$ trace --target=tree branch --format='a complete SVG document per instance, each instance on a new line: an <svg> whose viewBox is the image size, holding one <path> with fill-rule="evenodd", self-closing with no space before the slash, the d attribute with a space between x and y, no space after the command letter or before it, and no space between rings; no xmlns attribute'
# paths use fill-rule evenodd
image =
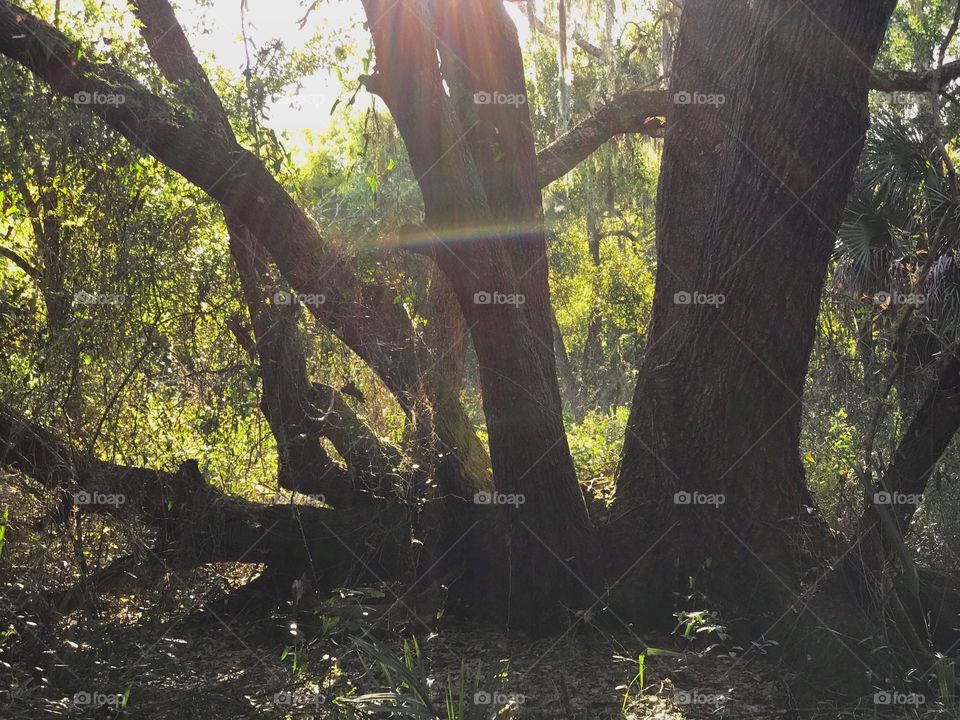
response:
<svg viewBox="0 0 960 720"><path fill-rule="evenodd" d="M79 52L79 47L56 29L6 0L0 0L0 52L23 65L64 97L74 98L83 109L96 115L135 145L209 194L221 206L228 222L247 229L269 252L285 277L298 292L325 297L326 302L310 306L313 315L349 346L377 372L404 407L409 407L411 396L422 392L420 367L424 351L395 292L385 285L362 282L350 259L333 250L260 160L223 131L214 111L197 119L175 108L119 68L89 59L92 55ZM213 106L195 59L180 46L181 35L159 21L166 18L160 0L142 0L141 13L148 7L160 16L145 13L144 33L149 37L171 30L162 40L153 39L158 64L169 79L191 78L192 91L187 98Z"/></svg>
<svg viewBox="0 0 960 720"><path fill-rule="evenodd" d="M35 280L39 280L41 276L38 270L22 256L12 249L4 247L0 247L0 255L10 260L22 270L30 277ZM9 239L9 232L7 236L4 240Z"/></svg>
<svg viewBox="0 0 960 720"><path fill-rule="evenodd" d="M655 118L666 118L672 103L668 91L657 89L631 91L616 97L538 153L541 188L563 176L615 135L638 133L661 138L666 125ZM873 70L870 79L870 88L880 92L929 92L935 85L941 88L960 77L960 59L943 65L942 68L918 72Z"/></svg>
<svg viewBox="0 0 960 720"><path fill-rule="evenodd" d="M151 56L167 80L173 84L185 88L187 100L201 113L205 120L229 137L234 137L224 106L210 83L169 3L165 0L131 0L131 6L141 23L141 34L146 42Z"/></svg>
<svg viewBox="0 0 960 720"><path fill-rule="evenodd" d="M559 32L548 25L541 19L535 15L532 3L527 0L512 0L518 7L522 8L527 18L531 29L554 40L559 40ZM610 62L610 54L605 52L599 47L590 42L578 33L574 33L573 39L576 45L589 55L605 62Z"/></svg>
<svg viewBox="0 0 960 720"><path fill-rule="evenodd" d="M186 567L213 562L266 563L275 573L294 578L305 570L318 573L326 588L334 588L359 574L371 579L396 576L402 566L398 559L405 551L408 528L405 508L401 505L366 502L353 509L332 510L311 506L264 505L223 493L205 480L194 461L185 461L176 472L115 465L82 453L47 429L0 402L0 465L19 471L49 489L78 490L76 505L81 511L138 518L159 530L155 553L162 553L163 561ZM103 501L105 496L123 499L119 502Z"/></svg>
<svg viewBox="0 0 960 720"><path fill-rule="evenodd" d="M652 89L631 91L615 98L538 153L539 177L541 188L563 176L611 138L619 134L640 133L655 136L660 134L664 124L653 119L666 117L670 106L670 96L666 90Z"/></svg>
<svg viewBox="0 0 960 720"><path fill-rule="evenodd" d="M960 77L960 60L947 63L941 67L918 72L903 71L895 70L891 71L874 69L871 75L870 82L871 89L883 92L929 92L935 85L944 86Z"/></svg>

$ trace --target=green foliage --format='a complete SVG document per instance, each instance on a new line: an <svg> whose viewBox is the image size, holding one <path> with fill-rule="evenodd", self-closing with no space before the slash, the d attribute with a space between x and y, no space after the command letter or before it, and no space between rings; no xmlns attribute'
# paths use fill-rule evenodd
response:
<svg viewBox="0 0 960 720"><path fill-rule="evenodd" d="M429 690L418 643L415 638L410 642L404 640L402 657L398 658L376 646L363 640L357 640L357 647L365 655L378 663L389 686L394 689L388 692L371 693L344 700L361 713L373 716L384 713L399 717L422 718L439 718Z"/></svg>
<svg viewBox="0 0 960 720"><path fill-rule="evenodd" d="M349 698L340 698L337 702L359 713L361 717L375 717L420 718L426 720L487 720L499 717L502 708L485 700L490 691L484 689L484 678L479 663L474 671L465 662L461 662L459 677L447 679L447 686L443 698L443 716L436 707L431 690L433 679L428 676L419 645L415 639L403 642L402 656L397 656L362 639L355 642L361 653L377 662L391 690L364 694Z"/></svg>
<svg viewBox="0 0 960 720"><path fill-rule="evenodd" d="M624 698L621 707L621 712L625 712L630 699L630 692L632 687L636 684L638 696L642 696L645 692L645 682L646 662L648 657L665 656L667 657L678 658L683 656L681 654L673 651L652 647L648 647L638 657L638 672L626 687L624 691Z"/></svg>
<svg viewBox="0 0 960 720"><path fill-rule="evenodd" d="M956 661L939 653L937 656L937 662L935 670L940 699L947 711L951 713L955 713L958 705L957 701L956 682Z"/></svg>
<svg viewBox="0 0 960 720"><path fill-rule="evenodd" d="M0 379L3 399L44 421L96 456L136 465L161 466L189 456L214 483L248 497L269 498L276 484L277 450L262 415L258 370L228 326L245 325L246 312L219 214L212 202L6 60L0 60L0 232L6 252L0 259ZM946 260L956 259L960 215L948 176L935 160L940 140L955 160L960 106L948 96L936 117L928 97L877 96L854 191L838 235L832 279L822 307L818 347L810 363L800 458L823 519L838 533L850 532L862 510L863 492L854 468L885 468L929 378L930 358L910 368L918 388L896 383L889 398L879 396L883 381L907 355L888 309L870 302L876 291L919 285L926 267L941 299L936 312L919 311L910 323L908 339L925 332L952 342L960 319L960 282ZM395 127L385 110L358 89L357 75L371 71L370 51L345 27L324 27L303 44L272 37L244 43L247 60L239 69L201 52L240 142L258 155L339 250L355 259L361 278L389 284L420 333L431 330L428 305L432 265L403 245L405 230L423 220L417 181ZM656 275L655 209L662 142L639 136L616 137L543 192L553 310L573 387L566 398L568 439L580 481L602 501L611 500L637 370L643 355ZM529 98L536 144L542 148L620 92L658 82L663 70L659 42L677 28L670 2L583 5L562 67L555 40L534 33L525 48ZM488 679L465 663L439 693L414 638L398 656L362 639L356 644L384 681L379 691L340 699L341 710L361 715L485 720L497 710L473 701ZM340 340L303 318L309 377L339 387L353 382L367 400L357 409L380 437L402 446L408 418L381 382ZM64 4L58 21L68 34L80 36L95 24L101 37L89 54L118 61L188 118L187 94L162 78L120 8L86 2ZM954 446L934 474L912 538L897 544L906 567L913 567L908 551L943 552L960 544L960 454ZM928 68L934 62L954 4L936 0L900 3L880 63L885 68ZM364 597L341 595L318 609L321 638L337 641L360 634L370 622ZM297 147L275 122L278 102L291 96L319 118ZM85 529L107 549L77 551L75 565L102 565L125 541L124 531L95 519ZM726 627L708 610L681 614L678 629L682 638L726 641ZM462 400L485 441L476 360L468 351ZM317 73L329 73L340 98L321 108L304 86ZM638 671L624 691L625 708L635 685L642 696L653 656L675 654L651 648L637 657ZM279 657L299 679L313 672L302 644L290 645ZM943 658L938 673L944 705L953 706L954 666ZM883 409L872 458L861 459L876 404ZM12 519L5 505L0 525L0 553L9 554ZM606 57L599 59L571 41L586 29ZM540 7L547 25L557 27L560 6L551 0ZM44 489L31 488L43 509L56 502ZM636 21L606 25L612 10ZM70 567L59 580L75 580L80 567ZM12 628L0 634L0 646L14 637ZM955 58L960 44L955 39L945 55Z"/></svg>
<svg viewBox="0 0 960 720"><path fill-rule="evenodd" d="M608 412L590 411L580 423L568 425L568 439L580 480L585 483L612 483L617 465L630 410L626 406L612 407Z"/></svg>
<svg viewBox="0 0 960 720"><path fill-rule="evenodd" d="M682 637L689 641L705 638L715 638L721 641L725 641L729 639L726 627L722 624L713 611L705 610L685 611L677 614L678 623L675 632L679 631Z"/></svg>

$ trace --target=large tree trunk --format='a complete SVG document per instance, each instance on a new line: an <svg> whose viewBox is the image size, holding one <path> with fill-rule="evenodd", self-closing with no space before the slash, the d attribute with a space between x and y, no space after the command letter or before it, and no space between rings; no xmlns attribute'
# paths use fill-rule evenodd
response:
<svg viewBox="0 0 960 720"><path fill-rule="evenodd" d="M397 123L422 190L435 260L448 277L470 330L479 363L481 389L497 492L523 501L507 512L508 565L494 574L486 599L505 604L510 624L536 631L557 625L563 606L582 607L593 599L585 587L599 587L597 548L566 440L554 354L538 168L526 102L477 104L475 93L526 98L522 62L516 31L499 1L489 0L468 4L436 4L432 17L423 2L404 0L396 3L366 0L377 58L376 74L366 80L368 88L382 96Z"/></svg>
<svg viewBox="0 0 960 720"><path fill-rule="evenodd" d="M657 211L658 272L651 327L628 426L615 505L618 519L611 532L617 573L632 570L625 583L627 597L650 601L660 613L671 607L671 598L648 586L630 585L652 570L692 580L695 587L732 612L782 612L797 602L802 583L794 546L811 503L798 455L802 394L823 285L834 240L868 124L867 91L871 68L896 0L826 0L807 3L686 0L670 92L677 94L663 155ZM682 589L663 582L663 593Z"/></svg>
<svg viewBox="0 0 960 720"><path fill-rule="evenodd" d="M441 209L427 208L428 220L453 239L464 231L477 237L437 256L440 267L452 278L460 305L470 326L479 364L483 406L488 429L495 483L499 493L524 499L508 519L510 622L536 632L555 627L562 617L563 607L583 608L594 600L591 589L599 589L598 550L566 439L554 349L540 186L528 105L525 100L516 104L478 104L459 111L461 128L476 123L465 136L485 199L486 210L463 217L452 228ZM466 10L465 6L441 6L437 26L445 72L470 99L482 91L526 98L522 59L515 29L499 1L485 0ZM517 298L515 304L497 302L503 296Z"/></svg>

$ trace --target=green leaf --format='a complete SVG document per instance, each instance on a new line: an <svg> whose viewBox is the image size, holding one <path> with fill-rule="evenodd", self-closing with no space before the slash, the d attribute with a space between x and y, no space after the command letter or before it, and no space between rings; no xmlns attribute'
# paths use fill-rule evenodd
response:
<svg viewBox="0 0 960 720"><path fill-rule="evenodd" d="M9 515L9 509L6 505L3 510L2 517L0 520L0 553L1 555L4 545L4 541Z"/></svg>

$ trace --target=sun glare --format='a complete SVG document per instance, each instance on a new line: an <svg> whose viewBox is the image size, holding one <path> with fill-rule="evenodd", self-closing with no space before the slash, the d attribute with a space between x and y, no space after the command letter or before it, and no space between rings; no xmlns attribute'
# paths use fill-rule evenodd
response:
<svg viewBox="0 0 960 720"><path fill-rule="evenodd" d="M302 49L317 32L337 34L360 48L365 47L369 36L363 28L363 10L360 3L343 0L328 0L317 4L301 28L300 22L306 14L308 5L292 0L248 0L243 16L246 23L248 49L251 55L270 40L279 39L288 50ZM270 124L273 129L297 136L306 130L321 131L332 122L331 109L344 91L334 71L324 70L301 79L297 88L273 102L268 111ZM184 8L192 17L197 28L203 30L192 37L195 46L206 62L212 62L239 73L244 69L247 59L244 44L240 2L236 0L213 0L207 7ZM350 64L341 68L344 78L355 77L360 73L359 53L349 53ZM357 95L355 109L364 109L371 100L362 92Z"/></svg>
<svg viewBox="0 0 960 720"><path fill-rule="evenodd" d="M272 39L280 39L288 49L302 49L318 31L343 36L358 48L364 48L369 41L369 34L363 27L365 19L361 3L347 0L325 0L313 8L302 28L299 22L304 18L308 5L296 0L247 0L244 16L250 53ZM333 70L325 70L302 78L299 88L276 100L269 108L270 124L273 129L297 137L307 130L322 131L334 120L332 109L338 98L352 94L352 89L344 89ZM212 0L207 6L185 5L182 10L190 20L184 24L197 29L190 38L206 63L212 62L239 73L245 68L246 60L241 20L241 5L239 0ZM529 26L523 10L516 4L508 1L503 4L516 27L521 44L525 44L529 35ZM341 69L344 78L357 77L363 71L358 58L363 54L355 52ZM373 102L368 94L361 91L357 96L352 111L363 111ZM337 107L340 112L346 105L342 102Z"/></svg>

